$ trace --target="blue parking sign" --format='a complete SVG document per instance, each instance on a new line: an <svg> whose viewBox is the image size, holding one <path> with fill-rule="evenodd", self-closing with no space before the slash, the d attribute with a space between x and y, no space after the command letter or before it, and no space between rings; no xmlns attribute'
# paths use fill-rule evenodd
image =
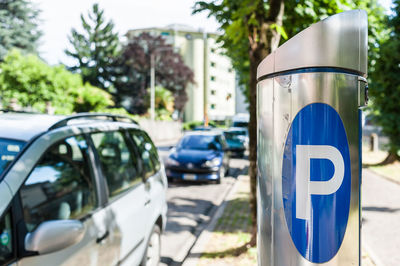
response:
<svg viewBox="0 0 400 266"><path fill-rule="evenodd" d="M339 115L334 108L326 104L320 103L314 103L306 106L298 112L292 123L286 140L283 157L282 174L282 193L286 222L292 239L297 249L302 256L313 263L323 263L329 261L337 254L345 234L349 214L351 186L351 177L349 147L345 128Z"/></svg>

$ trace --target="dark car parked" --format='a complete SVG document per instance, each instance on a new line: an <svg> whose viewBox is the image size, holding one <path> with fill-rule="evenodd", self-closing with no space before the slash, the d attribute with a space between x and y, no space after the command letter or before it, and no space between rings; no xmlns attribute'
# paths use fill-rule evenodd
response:
<svg viewBox="0 0 400 266"><path fill-rule="evenodd" d="M247 137L245 129L239 128L231 128L223 132L228 146L228 150L232 156L243 158L246 148L247 145L246 138Z"/></svg>
<svg viewBox="0 0 400 266"><path fill-rule="evenodd" d="M222 178L229 172L229 155L227 151L227 143L221 131L199 131L195 132L186 133L176 146L171 151L166 162L166 171L167 177L171 180L192 180L215 181L220 184Z"/></svg>

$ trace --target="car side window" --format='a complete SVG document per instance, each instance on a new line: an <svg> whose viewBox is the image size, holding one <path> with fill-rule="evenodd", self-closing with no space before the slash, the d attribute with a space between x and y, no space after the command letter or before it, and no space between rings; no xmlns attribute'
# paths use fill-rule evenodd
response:
<svg viewBox="0 0 400 266"><path fill-rule="evenodd" d="M157 149L153 143L150 138L145 132L137 130L130 130L130 134L134 142L138 148L143 164L145 178L147 178L154 174L160 170L160 163L158 155Z"/></svg>
<svg viewBox="0 0 400 266"><path fill-rule="evenodd" d="M109 196L113 197L140 183L142 181L138 169L137 159L129 148L121 132L116 131L114 132L104 132L91 134L91 136L99 157L103 173L105 176L109 191Z"/></svg>
<svg viewBox="0 0 400 266"><path fill-rule="evenodd" d="M218 136L218 142L220 143L221 147L221 149L226 149L227 147L227 145L225 137L222 135L220 136Z"/></svg>
<svg viewBox="0 0 400 266"><path fill-rule="evenodd" d="M0 264L3 265L11 259L13 258L13 253L14 255L13 249L12 228L13 230L12 224L11 213L9 210L2 218L0 221Z"/></svg>
<svg viewBox="0 0 400 266"><path fill-rule="evenodd" d="M20 190L20 194L23 207L25 223L29 232L33 231L40 223L49 220L80 219L96 208L97 204L95 184L88 164L89 160L87 142L83 136L70 137L58 142L50 147L45 153L33 170Z"/></svg>

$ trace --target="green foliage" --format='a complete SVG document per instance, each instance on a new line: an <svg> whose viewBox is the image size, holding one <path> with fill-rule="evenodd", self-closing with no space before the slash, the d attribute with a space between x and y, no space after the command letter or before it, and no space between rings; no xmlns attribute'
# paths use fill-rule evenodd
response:
<svg viewBox="0 0 400 266"><path fill-rule="evenodd" d="M77 63L71 70L78 72L83 78L84 82L88 82L93 85L106 90L111 93L115 92L115 90L112 86L115 73L115 61L119 54L120 50L119 34L114 31L114 23L111 21L105 22L104 11L99 8L98 4L94 4L91 11L88 14L86 19L82 14L81 19L83 30L83 32L79 32L75 29L72 29L69 40L72 45L72 50L66 50L65 53L75 59Z"/></svg>
<svg viewBox="0 0 400 266"><path fill-rule="evenodd" d="M42 34L38 27L38 18L39 10L27 0L1 0L0 3L0 62L10 49L17 48L28 53L35 53L37 48L38 40Z"/></svg>
<svg viewBox="0 0 400 266"><path fill-rule="evenodd" d="M91 85L87 83L76 88L71 88L71 95L74 99L74 103L73 112L88 112L90 111L95 112L101 112L105 110L110 106L114 105L110 94L99 88L91 86Z"/></svg>
<svg viewBox="0 0 400 266"><path fill-rule="evenodd" d="M189 121L191 122L187 122L182 125L183 130L193 130L195 127L204 125L204 122L202 121ZM210 122L208 123L210 127L217 127L216 123L212 121L208 121Z"/></svg>
<svg viewBox="0 0 400 266"><path fill-rule="evenodd" d="M83 84L81 77L68 71L62 66L57 66L51 67L34 55L23 56L18 50L12 50L0 65L0 87L1 99L3 106L8 107L14 98L21 107L30 107L41 112L45 112L46 108L46 103L50 102L56 114L68 114L75 112L99 111L113 104L109 94L87 83Z"/></svg>
<svg viewBox="0 0 400 266"><path fill-rule="evenodd" d="M369 48L369 69L373 72L375 60L379 51L378 41L387 37L387 31L384 24L385 18L385 13L383 7L379 4L377 0L355 0L357 1L343 0L334 1L326 0L322 1L310 0L289 0L285 2L285 12L283 18L283 27L273 22L270 27L283 36L279 44L281 44L302 30L314 23L329 16L348 10L355 9L362 9L368 12L369 36L368 42ZM257 3L263 0L253 1L228 0L220 1L215 0L208 2L200 1L196 3L194 13L204 11L209 12L209 16L213 16L221 25L221 29L226 33L219 38L222 47L226 49L226 53L232 60L233 66L239 77L239 83L243 91L247 98L249 97L249 86L250 68L248 28L245 24L245 18L251 14L251 18L248 23L259 26L260 22L254 19L255 12L264 12L266 17L269 10L269 4L265 3L263 10L256 10Z"/></svg>
<svg viewBox="0 0 400 266"><path fill-rule="evenodd" d="M382 41L379 57L376 61L375 70L372 74L372 81L370 85L370 94L372 98L372 102L373 116L377 124L381 126L384 134L389 137L390 141L389 146L389 151L395 155L400 149L400 122L399 118L400 110L400 28L400 21L399 17L400 13L400 0L394 0L395 5L393 10L395 14L388 20L388 27L390 30L389 38Z"/></svg>
<svg viewBox="0 0 400 266"><path fill-rule="evenodd" d="M156 86L155 89L155 115L157 120L172 120L171 116L174 110L174 98L172 92L160 86ZM150 100L150 87L146 98L149 103Z"/></svg>
<svg viewBox="0 0 400 266"><path fill-rule="evenodd" d="M284 18L284 26L289 36L293 36L310 25L329 16L342 12L350 10L359 9L365 10L368 15L368 44L369 72L373 71L376 58L379 52L379 41L386 38L388 32L386 29L385 21L386 17L384 8L379 4L378 0L358 0L352 1L348 0L332 1L319 1L311 0L295 1L291 0L286 2L285 5L286 10ZM295 12L288 12L288 10L292 10Z"/></svg>

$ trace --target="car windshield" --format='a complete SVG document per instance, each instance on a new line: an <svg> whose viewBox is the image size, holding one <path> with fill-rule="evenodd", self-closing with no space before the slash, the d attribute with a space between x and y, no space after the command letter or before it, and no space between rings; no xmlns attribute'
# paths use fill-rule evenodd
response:
<svg viewBox="0 0 400 266"><path fill-rule="evenodd" d="M0 161L0 174L4 173L3 172L7 167L15 158L22 149L25 144L25 142L15 140L7 139L0 138L0 156L1 154Z"/></svg>
<svg viewBox="0 0 400 266"><path fill-rule="evenodd" d="M186 149L203 150L207 150L215 148L221 147L221 145L217 140L216 136L210 135L188 135L190 136L185 136L180 142L178 146L179 149Z"/></svg>

